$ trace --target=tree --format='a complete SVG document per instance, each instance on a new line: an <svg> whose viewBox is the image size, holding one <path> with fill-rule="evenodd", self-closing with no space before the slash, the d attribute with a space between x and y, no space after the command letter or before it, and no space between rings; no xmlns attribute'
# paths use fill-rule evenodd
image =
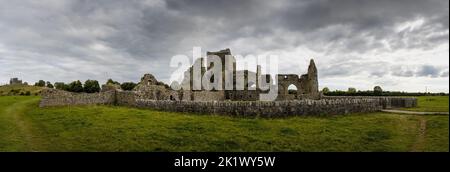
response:
<svg viewBox="0 0 450 172"><path fill-rule="evenodd" d="M113 85L120 85L120 83L116 81L115 81L110 78L110 79L107 80L106 84L108 85L112 84Z"/></svg>
<svg viewBox="0 0 450 172"><path fill-rule="evenodd" d="M349 87L347 92L350 93L356 93L357 92L356 88L350 87Z"/></svg>
<svg viewBox="0 0 450 172"><path fill-rule="evenodd" d="M41 80L40 80L34 84L36 85L35 86L41 87L45 87L45 83L46 85L45 81Z"/></svg>
<svg viewBox="0 0 450 172"><path fill-rule="evenodd" d="M324 87L322 90L322 93L325 94L329 92L330 91L328 87Z"/></svg>
<svg viewBox="0 0 450 172"><path fill-rule="evenodd" d="M93 93L98 92L100 91L100 87L98 81L96 80L86 80L84 84L84 92L89 93Z"/></svg>
<svg viewBox="0 0 450 172"><path fill-rule="evenodd" d="M381 87L379 86L375 86L373 92L374 90L374 94L377 95L381 95L383 91Z"/></svg>
<svg viewBox="0 0 450 172"><path fill-rule="evenodd" d="M121 89L126 90L131 90L136 87L137 84L132 82L125 82L120 85L121 87Z"/></svg>
<svg viewBox="0 0 450 172"><path fill-rule="evenodd" d="M61 82L55 82L54 85L55 88L61 90L67 90L67 85L65 83Z"/></svg>
<svg viewBox="0 0 450 172"><path fill-rule="evenodd" d="M82 83L79 80L71 82L68 86L67 91L74 92L83 92L84 88L83 90L83 86Z"/></svg>
<svg viewBox="0 0 450 172"><path fill-rule="evenodd" d="M52 82L47 81L46 84L47 87L50 88L54 88L54 86L50 83Z"/></svg>

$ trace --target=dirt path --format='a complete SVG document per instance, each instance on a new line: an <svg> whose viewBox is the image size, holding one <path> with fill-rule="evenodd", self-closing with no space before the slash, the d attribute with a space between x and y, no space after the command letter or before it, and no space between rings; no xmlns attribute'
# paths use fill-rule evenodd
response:
<svg viewBox="0 0 450 172"><path fill-rule="evenodd" d="M26 118L25 114L27 107L31 106L36 100L34 99L28 99L30 100L20 101L16 102L7 108L4 112L12 121L12 122L17 130L14 134L16 138L23 138L24 140L24 149L26 149L22 151L43 151L42 148L42 143L44 142L42 138L36 136L33 131L31 122L27 119Z"/></svg>
<svg viewBox="0 0 450 172"><path fill-rule="evenodd" d="M406 114L423 115L449 115L449 112L420 112L412 111L398 110L388 109L384 109L380 111L384 112L402 114Z"/></svg>
<svg viewBox="0 0 450 172"><path fill-rule="evenodd" d="M426 119L422 116L418 116L419 118L419 132L417 136L416 140L413 145L411 151L412 152L416 152L423 151L423 149L425 145L425 138L427 127L427 123Z"/></svg>

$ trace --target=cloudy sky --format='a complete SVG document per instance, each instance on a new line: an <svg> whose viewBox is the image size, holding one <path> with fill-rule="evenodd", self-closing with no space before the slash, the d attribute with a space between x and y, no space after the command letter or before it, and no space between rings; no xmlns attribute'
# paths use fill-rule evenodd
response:
<svg viewBox="0 0 450 172"><path fill-rule="evenodd" d="M18 77L32 84L39 79L68 82L74 80L96 79L103 82L109 77L121 82L126 81L137 82L144 73L152 73L159 79L167 82L174 68L169 68L169 61L172 56L179 54L191 55L193 46L201 46L203 51L214 51L230 47L233 54L278 54L280 58L279 72L301 74L306 72L309 59L314 58L319 71L319 81L321 89L326 86L333 90L354 87L361 90L371 89L376 85L382 86L385 90L424 91L449 92L449 0L335 0L284 0L278 1L250 0L246 1L228 0L211 1L207 0L100 0L96 1L82 0L22 0L18 1L0 0L0 83L4 84L12 77Z"/></svg>

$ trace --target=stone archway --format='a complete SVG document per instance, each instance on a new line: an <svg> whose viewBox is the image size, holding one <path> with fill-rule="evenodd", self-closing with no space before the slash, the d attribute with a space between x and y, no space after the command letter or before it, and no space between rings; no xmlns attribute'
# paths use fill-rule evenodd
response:
<svg viewBox="0 0 450 172"><path fill-rule="evenodd" d="M295 84L290 84L287 88L288 94L297 94L298 91L297 86L293 85Z"/></svg>
<svg viewBox="0 0 450 172"><path fill-rule="evenodd" d="M294 94L298 95L302 94L303 86L302 88L300 80L298 76L299 75L292 74L288 74L290 75L278 75L278 84L279 94L286 95L290 94L289 93L289 87L292 86L296 88L296 93Z"/></svg>

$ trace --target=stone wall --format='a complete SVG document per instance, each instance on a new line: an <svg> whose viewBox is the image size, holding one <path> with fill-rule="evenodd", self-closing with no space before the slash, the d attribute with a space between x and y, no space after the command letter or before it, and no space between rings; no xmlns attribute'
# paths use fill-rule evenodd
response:
<svg viewBox="0 0 450 172"><path fill-rule="evenodd" d="M223 101L225 97L224 91L222 90L220 91L195 91L191 92L191 96L193 99L193 101Z"/></svg>
<svg viewBox="0 0 450 172"><path fill-rule="evenodd" d="M321 98L326 99L374 99L378 100L383 109L390 108L405 108L416 107L417 105L417 98L413 97L399 97L379 96L324 96Z"/></svg>
<svg viewBox="0 0 450 172"><path fill-rule="evenodd" d="M164 86L160 85L146 85L144 86L140 86L139 89L135 90L137 95L140 99L144 99L161 100L169 100L170 94L171 96L171 90L166 89Z"/></svg>
<svg viewBox="0 0 450 172"><path fill-rule="evenodd" d="M190 92L191 96L181 97L181 101L167 99L163 100L155 99L159 96L153 96L147 97L136 91L124 91L120 90L95 93L74 93L53 89L46 89L42 91L42 99L40 103L40 107L52 106L75 105L100 104L110 104L142 108L148 108L168 111L198 113L250 117L279 117L309 115L319 115L323 114L332 115L355 113L374 112L382 109L394 107L412 107L417 106L417 99L412 97L360 97L356 96L352 97L342 96L324 96L319 100L305 99L301 100L281 101L235 101L223 100L224 95L224 91L208 92L199 91ZM178 92L171 92L171 95L175 97ZM201 101L214 99L218 101Z"/></svg>
<svg viewBox="0 0 450 172"><path fill-rule="evenodd" d="M255 101L259 100L259 99L261 92L258 90L225 90L225 98L226 100L239 101Z"/></svg>
<svg viewBox="0 0 450 172"><path fill-rule="evenodd" d="M130 106L134 106L136 103L137 95L135 91L125 91L117 90L116 93L116 97L115 104L117 105Z"/></svg>
<svg viewBox="0 0 450 172"><path fill-rule="evenodd" d="M75 93L54 89L44 89L41 93L42 98L40 103L40 107L54 106L77 105L100 104L114 104L115 102L115 91L111 91L96 93Z"/></svg>
<svg viewBox="0 0 450 172"><path fill-rule="evenodd" d="M246 117L284 117L291 116L314 115L318 115L322 114L333 115L353 113L370 112L378 111L382 109L382 107L377 99L333 99L311 100L279 101L272 101L268 102L258 101L218 101L214 102L210 101L164 101L152 100L138 99L135 106L139 108L148 108L167 111L196 113L209 114L216 114Z"/></svg>

